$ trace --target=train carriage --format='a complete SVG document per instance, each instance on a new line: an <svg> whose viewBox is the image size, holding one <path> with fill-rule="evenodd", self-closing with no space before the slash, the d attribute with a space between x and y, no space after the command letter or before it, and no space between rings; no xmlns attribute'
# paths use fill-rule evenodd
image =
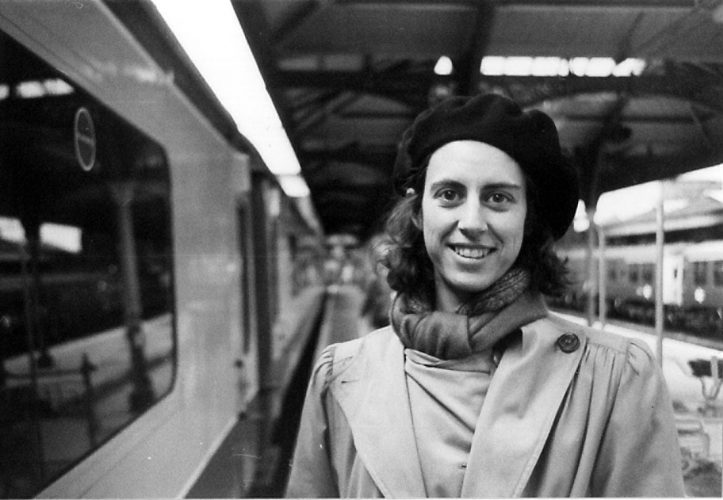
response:
<svg viewBox="0 0 723 500"><path fill-rule="evenodd" d="M665 323L671 328L682 329L694 334L719 339L723 338L723 240L710 240L697 242L677 242L664 245L663 254L663 298ZM655 274L657 253L656 244L643 243L636 245L608 246L603 249L604 263L605 298L610 315L650 324L654 323L656 284ZM593 294L597 300L601 278L599 250L593 252L593 280L587 280L588 268L586 249L579 247L564 248L560 253L568 259L573 284L567 295L555 303L559 305L584 310L589 292Z"/></svg>
<svg viewBox="0 0 723 500"><path fill-rule="evenodd" d="M0 2L0 61L4 74L0 93L0 497L147 497L176 497L186 494L238 417L268 382L274 339L271 326L278 312L290 302L292 268L301 241L315 241L315 223L282 190L251 144L241 136L179 50L165 40L159 19L147 15L143 44L104 2Z"/></svg>

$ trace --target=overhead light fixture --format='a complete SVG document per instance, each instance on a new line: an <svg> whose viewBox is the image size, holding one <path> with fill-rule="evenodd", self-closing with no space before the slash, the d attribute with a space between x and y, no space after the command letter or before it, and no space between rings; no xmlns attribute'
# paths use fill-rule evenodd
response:
<svg viewBox="0 0 723 500"><path fill-rule="evenodd" d="M19 219L0 216L0 234L3 240L15 243L27 243L25 231Z"/></svg>
<svg viewBox="0 0 723 500"><path fill-rule="evenodd" d="M272 173L278 177L299 175L301 168L274 106L245 36L229 0L207 0L202 2L189 0L151 0L189 57L235 122L239 130L254 146ZM299 182L305 182L299 176Z"/></svg>
<svg viewBox="0 0 723 500"><path fill-rule="evenodd" d="M277 177L281 186L284 191L288 196L298 198L309 196L310 192L308 186L304 180L300 175L282 175Z"/></svg>
<svg viewBox="0 0 723 500"><path fill-rule="evenodd" d="M646 66L645 60L636 58L627 58L621 62L616 65L612 72L613 76L632 76L630 75L638 76L642 73Z"/></svg>
<svg viewBox="0 0 723 500"><path fill-rule="evenodd" d="M21 81L15 85L15 91L17 96L24 99L30 99L48 96L55 96L71 94L74 90L68 83L60 79L47 79L43 80L33 80ZM0 98L7 97L8 90L4 91L0 89Z"/></svg>
<svg viewBox="0 0 723 500"><path fill-rule="evenodd" d="M604 57L575 57L568 59L553 57L505 56L484 56L480 65L480 73L487 76L537 76L542 77L567 76L571 74L578 76L597 77L640 75L646 66L645 61L641 59L629 58L618 64L612 58Z"/></svg>
<svg viewBox="0 0 723 500"><path fill-rule="evenodd" d="M526 76L530 75L533 61L533 57L516 56L512 57L507 57L504 66L505 75L516 76Z"/></svg>
<svg viewBox="0 0 723 500"><path fill-rule="evenodd" d="M447 56L443 55L437 61L434 68L434 74L441 76L447 76L453 74L453 64L451 59Z"/></svg>
<svg viewBox="0 0 723 500"><path fill-rule="evenodd" d="M585 204L582 200L578 200L578 204L576 210L573 221L573 230L576 232L583 232L587 231L590 226L590 221L588 217Z"/></svg>
<svg viewBox="0 0 723 500"><path fill-rule="evenodd" d="M493 76L499 76L504 75L505 62L506 58L499 56L486 56L482 58L480 69L480 73L484 75Z"/></svg>
<svg viewBox="0 0 723 500"><path fill-rule="evenodd" d="M569 65L567 60L557 57L534 57L531 66L531 74L534 76L567 76L569 73Z"/></svg>

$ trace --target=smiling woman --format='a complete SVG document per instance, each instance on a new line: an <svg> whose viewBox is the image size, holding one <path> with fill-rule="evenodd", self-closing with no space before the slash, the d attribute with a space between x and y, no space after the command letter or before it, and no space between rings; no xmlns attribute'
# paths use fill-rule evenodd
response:
<svg viewBox="0 0 723 500"><path fill-rule="evenodd" d="M562 154L553 120L539 111L524 112L514 102L497 95L452 98L421 114L403 136L394 169L394 186L402 197L388 218L388 250L383 259L391 288L397 291L390 311L391 325L357 340L330 346L320 357L308 390L287 494L296 497L448 497L683 496L681 464L670 399L657 364L645 344L563 321L548 312L543 297L564 290L566 269L551 245L566 232L574 216L578 198L577 175Z"/></svg>

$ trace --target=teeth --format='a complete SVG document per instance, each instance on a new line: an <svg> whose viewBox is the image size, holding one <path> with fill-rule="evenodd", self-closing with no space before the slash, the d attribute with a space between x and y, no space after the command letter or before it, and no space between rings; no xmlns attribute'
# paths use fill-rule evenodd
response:
<svg viewBox="0 0 723 500"><path fill-rule="evenodd" d="M453 248L456 253L461 256L467 258L480 259L485 257L492 251L489 249L464 247L454 246Z"/></svg>

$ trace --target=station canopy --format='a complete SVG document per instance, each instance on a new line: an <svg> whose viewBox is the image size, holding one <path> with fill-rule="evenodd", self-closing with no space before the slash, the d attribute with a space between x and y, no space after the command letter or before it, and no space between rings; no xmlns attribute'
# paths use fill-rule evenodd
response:
<svg viewBox="0 0 723 500"><path fill-rule="evenodd" d="M235 9L296 152L326 233L350 233L366 239L379 225L379 220L391 201L390 176L399 137L414 117L431 103L446 96L494 92L505 94L525 107L542 109L555 119L563 146L578 168L582 179L581 199L590 205L604 192L661 178L673 178L679 173L723 162L723 6L720 0L375 0L232 0Z"/></svg>

